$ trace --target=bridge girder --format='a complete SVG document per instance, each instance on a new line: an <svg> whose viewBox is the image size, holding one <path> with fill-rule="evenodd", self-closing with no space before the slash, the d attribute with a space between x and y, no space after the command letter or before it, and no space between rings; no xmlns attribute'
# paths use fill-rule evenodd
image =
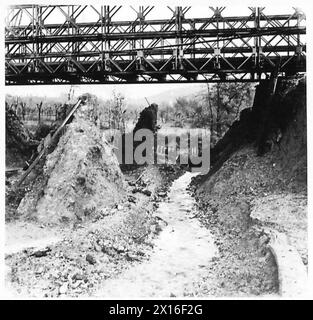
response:
<svg viewBox="0 0 313 320"><path fill-rule="evenodd" d="M155 8L150 6L128 9L135 12L136 18L128 21L115 19L117 13L121 10L122 6L62 5L57 6L27 5L17 5L8 7L5 35L5 77L7 85L86 83L189 82L244 81L257 81L268 76L279 63L279 74L290 74L306 71L306 46L304 40L306 29L303 24L304 16L298 10L288 15L266 15L263 8L250 8L250 16L225 17L221 15L226 7L210 8L212 12L207 18L190 18L186 16L191 7L169 7L170 16L166 19L148 19L148 15ZM93 16L92 22L85 18Z"/></svg>

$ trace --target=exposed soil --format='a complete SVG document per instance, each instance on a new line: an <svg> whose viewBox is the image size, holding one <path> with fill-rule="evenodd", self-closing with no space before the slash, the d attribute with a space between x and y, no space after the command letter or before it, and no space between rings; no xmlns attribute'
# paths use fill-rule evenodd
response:
<svg viewBox="0 0 313 320"><path fill-rule="evenodd" d="M52 153L48 154L42 167L38 166L33 174L37 174L36 178L31 177L34 182L30 190L22 200L17 211L19 215L31 217L41 222L57 223L66 222L73 223L96 217L101 214L101 210L116 204L124 197L124 181L117 160L113 155L113 152L108 143L103 139L100 130L87 118L88 107L82 106L77 112L75 120L67 126L65 134L60 139Z"/></svg>
<svg viewBox="0 0 313 320"><path fill-rule="evenodd" d="M157 207L159 201L165 197L169 185L174 178L181 174L181 170L171 167L146 167L125 174L127 182L125 202L102 211L101 215L96 217L92 220L73 225L72 229L65 225L47 226L34 221L26 223L17 222L7 223L7 250L6 259L7 271L6 282L13 295L18 294L29 297L48 297L92 295L101 285L104 280L120 273L134 264L147 259L153 245L153 239L160 231L162 227L158 220L152 213Z"/></svg>
<svg viewBox="0 0 313 320"><path fill-rule="evenodd" d="M261 84L256 93L256 100L252 110L244 110L240 118L212 151L212 169L208 174L194 178L192 185L188 187L192 174L188 172L184 174L178 166L125 166L123 174L110 146L104 139L87 107L83 107L56 145L17 192L12 192L12 187L18 178L18 174L7 178L6 284L13 294L30 297L84 297L88 296L107 297L182 297L278 295L278 275L276 263L267 246L269 239L261 227L269 226L287 234L301 255L303 262L307 264L306 205L306 133L305 86L293 82L289 85L279 84L278 94L268 101L265 112L261 108L262 93L267 91ZM150 121L156 126L154 110L149 110ZM255 125L261 116L260 126Z"/></svg>
<svg viewBox="0 0 313 320"><path fill-rule="evenodd" d="M205 288L212 286L217 288L215 294L224 296L235 295L265 295L278 293L278 279L277 268L273 257L266 247L268 239L262 232L257 231L252 227L257 223L251 217L251 208L249 200L254 198L258 183L267 183L263 178L255 179L259 171L264 173L262 163L257 171L258 165L256 161L260 159L251 155L252 150L247 148L227 160L219 171L214 174L208 181L195 191L195 195L200 212L198 217L203 224L212 231L217 246L220 252L220 256L216 260L214 265L205 279ZM216 276L212 285L212 274ZM248 168L250 163L253 168ZM268 188L264 188L267 192L269 192Z"/></svg>
<svg viewBox="0 0 313 320"><path fill-rule="evenodd" d="M155 213L156 218L162 223L163 229L154 242L154 247L150 254L149 260L143 262L139 265L135 265L124 273L103 283L102 287L95 295L100 298L130 298L147 297L182 297L196 294L194 284L203 276L205 267L206 268L217 253L217 251L213 243L213 239L208 229L201 227L200 223L194 218L194 200L186 189L193 174L188 172L173 182L168 195L168 200L161 203L159 208Z"/></svg>
<svg viewBox="0 0 313 320"><path fill-rule="evenodd" d="M308 242L307 223L307 194L285 192L284 193L272 194L268 196L260 197L252 201L252 208L251 217L258 220L260 225L269 227L286 234L292 246L296 248L300 255L303 263L307 266L308 262L308 251L307 246Z"/></svg>
<svg viewBox="0 0 313 320"><path fill-rule="evenodd" d="M266 245L269 240L262 227L270 227L286 233L301 256L304 264L307 264L307 214L306 163L306 116L305 83L295 81L279 83L277 93L265 108L266 112L260 108L264 105L264 85L257 88L253 110L244 110L240 118L212 151L212 170L206 175L195 179L192 188L198 204L200 221L212 231L220 253L215 265L205 279L205 287L210 286L211 273L217 275L215 279L219 285L216 291L216 295L249 295L278 293L278 277L276 264ZM200 289L204 286L199 284Z"/></svg>

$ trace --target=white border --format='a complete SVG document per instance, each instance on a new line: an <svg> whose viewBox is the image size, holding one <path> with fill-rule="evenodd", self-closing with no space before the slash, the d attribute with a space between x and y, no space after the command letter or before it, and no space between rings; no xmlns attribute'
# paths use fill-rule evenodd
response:
<svg viewBox="0 0 313 320"><path fill-rule="evenodd" d="M312 222L312 217L310 214L312 207L311 195L312 185L312 137L313 129L309 124L313 123L312 108L313 94L312 87L313 83L311 78L313 69L313 63L312 50L313 42L308 40L313 38L313 27L312 23L313 19L313 1L296 0L298 1L278 0L249 1L243 0L228 0L230 1L216 0L212 1L196 0L192 1L188 0L179 0L171 1L167 0L147 1L137 1L133 0L123 1L107 1L103 2L99 1L89 0L88 3L93 4L110 4L132 5L136 6L141 5L154 5L158 6L171 5L200 5L205 7L212 6L260 6L271 7L288 6L301 8L306 13L307 37L307 108L308 163L308 199L309 203L308 208L308 224L309 236L308 240L309 268L309 291L306 296L302 297L304 299L313 299L312 256L313 241ZM0 18L3 23L0 29L1 44L0 55L1 59L0 68L0 73L1 77L0 84L1 91L0 100L1 107L0 128L2 129L1 140L1 187L1 213L2 213L0 225L0 252L1 256L0 269L0 275L1 279L0 284L0 299L6 299L10 298L4 290L4 223L5 209L4 200L5 186L4 182L5 170L5 103L4 99L5 95L4 46L4 25L5 7L11 4L27 4L31 3L48 4L53 1L1 1L0 8ZM261 297L251 297L247 298L225 298L225 300L255 300L264 299ZM86 1L74 1L62 0L63 4L81 3L86 5ZM207 298L195 298L195 300L207 300ZM266 297L266 299L279 299L276 297Z"/></svg>

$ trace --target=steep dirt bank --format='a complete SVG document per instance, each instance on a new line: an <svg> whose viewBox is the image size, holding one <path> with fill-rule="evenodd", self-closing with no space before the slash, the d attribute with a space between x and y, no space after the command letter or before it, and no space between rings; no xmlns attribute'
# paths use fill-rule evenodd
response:
<svg viewBox="0 0 313 320"><path fill-rule="evenodd" d="M200 210L199 219L210 228L217 239L216 243L221 253L212 272L218 275L217 280L220 284L217 294L228 295L266 294L277 292L277 269L273 258L266 246L269 239L262 230L262 226L270 226L287 234L300 253L304 263L307 263L306 208L306 117L305 82L292 80L279 82L276 93L269 105L264 105L267 84L261 84L257 89L253 108L242 112L240 120L234 124L212 151L212 169L208 175L195 179L192 187ZM209 273L206 282L210 281Z"/></svg>

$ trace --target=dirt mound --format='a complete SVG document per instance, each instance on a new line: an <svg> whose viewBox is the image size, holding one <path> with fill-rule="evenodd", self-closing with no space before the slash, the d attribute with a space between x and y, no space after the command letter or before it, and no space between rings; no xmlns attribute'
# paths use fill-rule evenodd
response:
<svg viewBox="0 0 313 320"><path fill-rule="evenodd" d="M101 210L112 206L121 200L124 190L124 181L116 158L109 144L103 139L102 134L91 119L92 110L88 105L84 105L77 111L74 121L67 126L66 131L59 141L54 151L47 156L41 175L38 175L34 184L19 205L18 213L49 223L68 222L77 222L101 214Z"/></svg>

